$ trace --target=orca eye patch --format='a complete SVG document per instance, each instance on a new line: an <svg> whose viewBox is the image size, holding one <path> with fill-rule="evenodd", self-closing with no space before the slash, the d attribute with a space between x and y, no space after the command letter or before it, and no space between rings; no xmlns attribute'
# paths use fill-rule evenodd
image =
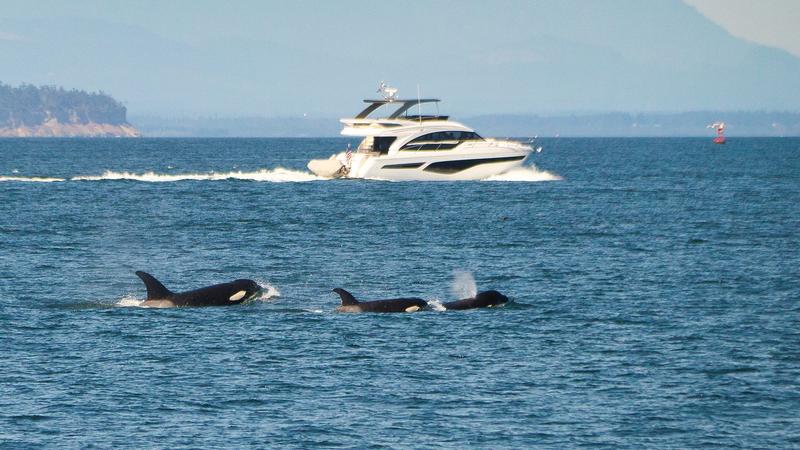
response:
<svg viewBox="0 0 800 450"><path fill-rule="evenodd" d="M229 299L229 301L236 301L240 300L246 295L246 291L245 290L241 290L232 295Z"/></svg>

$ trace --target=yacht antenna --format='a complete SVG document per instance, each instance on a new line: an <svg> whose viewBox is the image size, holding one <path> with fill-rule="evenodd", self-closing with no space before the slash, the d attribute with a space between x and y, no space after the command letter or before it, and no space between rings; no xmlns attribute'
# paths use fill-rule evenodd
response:
<svg viewBox="0 0 800 450"><path fill-rule="evenodd" d="M418 116L419 124L421 125L422 120L421 107L421 101L420 86L421 85L417 84L418 104Z"/></svg>
<svg viewBox="0 0 800 450"><path fill-rule="evenodd" d="M397 95L398 89L390 87L385 81L381 81L379 87L377 91L379 93L383 96L384 100L388 102L392 102L397 99Z"/></svg>

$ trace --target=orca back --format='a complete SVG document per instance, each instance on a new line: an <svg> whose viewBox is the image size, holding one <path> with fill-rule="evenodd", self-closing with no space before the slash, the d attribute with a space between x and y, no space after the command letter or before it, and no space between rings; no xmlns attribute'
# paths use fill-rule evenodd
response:
<svg viewBox="0 0 800 450"><path fill-rule="evenodd" d="M427 302L420 298L398 298L396 299L378 300L366 302L360 302L358 306L360 307L363 312L380 312L384 313L403 312L414 312L423 309L427 306Z"/></svg>
<svg viewBox="0 0 800 450"><path fill-rule="evenodd" d="M255 281L247 279L241 279L231 282L214 285L190 291L175 293L168 289L151 275L145 272L137 271L136 275L142 279L147 289L147 301L168 300L175 306L221 306L242 303L254 297L261 289Z"/></svg>
<svg viewBox="0 0 800 450"><path fill-rule="evenodd" d="M460 310L489 307L500 305L508 302L508 298L504 295L495 290L489 290L478 294L474 297L451 302L444 303L443 306L448 310Z"/></svg>
<svg viewBox="0 0 800 450"><path fill-rule="evenodd" d="M231 282L209 286L190 291L173 294L173 300L176 304L184 306L223 306L241 303L251 298L256 293L260 291L260 287L254 281L242 279Z"/></svg>
<svg viewBox="0 0 800 450"><path fill-rule="evenodd" d="M427 307L427 302L419 298L403 298L382 300L366 301L358 302L351 293L341 288L336 288L332 290L337 293L341 298L341 306L336 310L342 312L383 312L387 313L394 312L413 312Z"/></svg>

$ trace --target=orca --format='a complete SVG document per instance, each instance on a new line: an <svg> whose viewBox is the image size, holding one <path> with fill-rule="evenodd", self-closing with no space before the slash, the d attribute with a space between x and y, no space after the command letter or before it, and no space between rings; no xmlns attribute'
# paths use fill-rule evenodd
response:
<svg viewBox="0 0 800 450"><path fill-rule="evenodd" d="M448 310L461 310L477 308L490 307L501 305L506 303L510 300L504 295L495 290L491 290L487 291L481 292L474 297L463 299L456 301L444 303L443 306Z"/></svg>
<svg viewBox="0 0 800 450"><path fill-rule="evenodd" d="M144 281L147 291L147 298L140 306L160 308L183 307L222 306L239 304L251 299L260 294L261 288L255 281L247 279L240 279L227 283L219 284L181 293L173 293L151 275L145 272L137 271L136 275Z"/></svg>
<svg viewBox="0 0 800 450"><path fill-rule="evenodd" d="M335 311L340 312L356 313L365 312L388 313L411 312L415 312L425 308L427 306L427 302L419 298L402 298L359 302L347 291L341 288L336 288L332 291L337 293L341 298L342 304Z"/></svg>

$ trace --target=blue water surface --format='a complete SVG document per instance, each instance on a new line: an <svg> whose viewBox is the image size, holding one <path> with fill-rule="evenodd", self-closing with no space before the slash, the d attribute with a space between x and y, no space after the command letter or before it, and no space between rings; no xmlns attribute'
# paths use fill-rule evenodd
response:
<svg viewBox="0 0 800 450"><path fill-rule="evenodd" d="M275 181L309 179L304 163L342 150L344 139L213 139L65 140L9 139L0 141L0 447L326 447L507 448L599 446L673 448L703 447L783 448L800 446L800 139L732 139L723 147L701 139L549 139L529 162L564 179L538 182L392 182L357 180ZM514 301L505 307L484 310L352 315L334 313L339 298L330 289L341 286L366 299L417 296L437 302L454 300L453 284L459 273L472 274L479 289L498 289ZM254 303L232 307L159 310L135 307L146 295L135 270L147 270L176 292L245 277L259 280L272 294Z"/></svg>

